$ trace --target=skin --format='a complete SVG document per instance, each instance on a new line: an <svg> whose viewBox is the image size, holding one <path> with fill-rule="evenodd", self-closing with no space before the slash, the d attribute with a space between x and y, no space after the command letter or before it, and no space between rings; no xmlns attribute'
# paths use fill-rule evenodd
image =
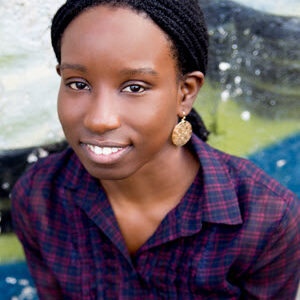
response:
<svg viewBox="0 0 300 300"><path fill-rule="evenodd" d="M155 231L167 213L178 204L191 184L199 168L199 163L186 147L177 147L172 144L171 135L179 117L189 113L204 80L202 72L195 72L180 76L170 43L163 31L145 15L137 13L129 9L104 6L98 6L82 13L70 23L63 35L61 52L62 60L57 70L62 79L58 99L58 113L66 138L84 166L91 175L98 178L105 190L129 251L132 255ZM110 156L94 155L86 144L123 148L118 154Z"/></svg>

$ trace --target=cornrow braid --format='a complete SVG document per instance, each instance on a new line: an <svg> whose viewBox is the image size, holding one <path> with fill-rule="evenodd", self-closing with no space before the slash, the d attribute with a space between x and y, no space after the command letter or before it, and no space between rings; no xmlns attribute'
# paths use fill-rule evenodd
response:
<svg viewBox="0 0 300 300"><path fill-rule="evenodd" d="M208 34L203 14L196 0L67 0L65 4L59 9L52 20L51 35L52 44L58 63L61 63L61 41L65 30L72 21L74 19L84 11L93 7L100 5L109 5L119 7L128 7L138 12L144 13L150 18L164 31L171 42L173 51L178 65L179 72L183 75L193 71L201 71L204 75L206 74L208 58ZM208 133L201 118L194 109L188 117L193 126L193 130L202 140L206 141Z"/></svg>
<svg viewBox="0 0 300 300"><path fill-rule="evenodd" d="M188 121L191 123L193 130L193 131L201 140L206 141L208 140L208 137L210 133L207 129L201 117L193 107L191 111L189 114L186 119Z"/></svg>

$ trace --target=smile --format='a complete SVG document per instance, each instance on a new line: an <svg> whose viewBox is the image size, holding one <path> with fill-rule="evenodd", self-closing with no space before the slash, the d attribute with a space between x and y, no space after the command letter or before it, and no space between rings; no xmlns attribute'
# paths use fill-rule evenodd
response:
<svg viewBox="0 0 300 300"><path fill-rule="evenodd" d="M88 158L95 163L100 164L112 164L116 163L126 155L132 148L132 146L122 146L122 147L114 145L108 146L99 146L91 144L85 143L81 143L81 145Z"/></svg>

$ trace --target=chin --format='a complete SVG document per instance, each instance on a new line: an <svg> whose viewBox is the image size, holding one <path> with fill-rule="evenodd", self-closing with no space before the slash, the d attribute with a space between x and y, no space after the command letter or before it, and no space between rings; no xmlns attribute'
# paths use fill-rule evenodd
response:
<svg viewBox="0 0 300 300"><path fill-rule="evenodd" d="M111 168L113 167L107 168L97 168L86 168L85 166L85 168L90 175L96 178L101 181L102 180L121 180L125 179L129 177L135 173L135 170L123 170L119 168Z"/></svg>

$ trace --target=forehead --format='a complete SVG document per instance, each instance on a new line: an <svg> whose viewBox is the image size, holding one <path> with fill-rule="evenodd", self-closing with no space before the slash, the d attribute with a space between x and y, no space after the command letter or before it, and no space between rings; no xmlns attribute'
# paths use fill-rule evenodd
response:
<svg viewBox="0 0 300 300"><path fill-rule="evenodd" d="M129 8L102 5L87 9L73 20L66 29L62 38L62 61L67 57L86 54L87 50L90 58L105 52L118 57L118 58L125 57L129 60L139 61L147 58L154 59L160 56L171 59L173 64L175 64L171 48L171 43L167 36L152 20L143 13L139 13Z"/></svg>

